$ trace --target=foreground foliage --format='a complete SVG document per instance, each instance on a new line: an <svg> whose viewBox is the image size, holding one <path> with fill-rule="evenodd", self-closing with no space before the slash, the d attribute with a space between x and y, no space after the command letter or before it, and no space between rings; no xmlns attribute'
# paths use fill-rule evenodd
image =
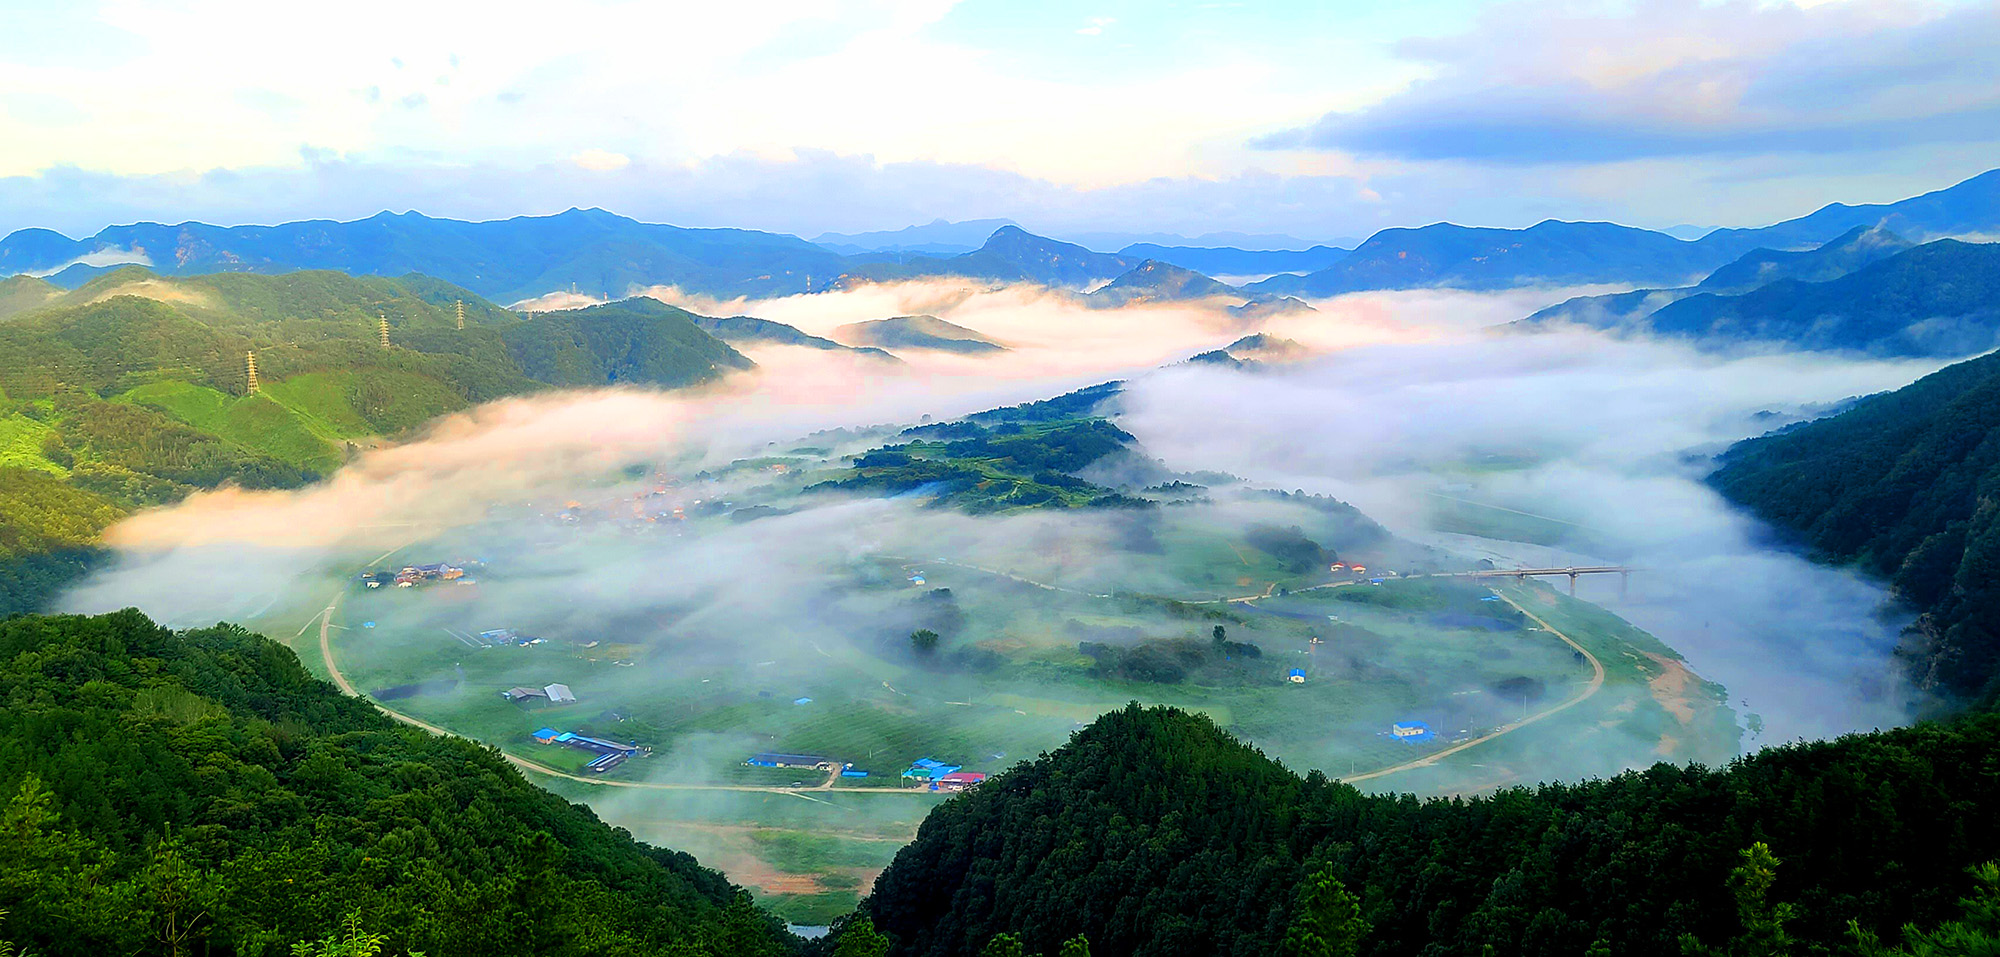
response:
<svg viewBox="0 0 2000 957"><path fill-rule="evenodd" d="M301 940L338 954L360 942L393 954L420 949L433 956L501 954L784 954L792 941L739 890L683 853L648 847L523 779L493 751L399 726L306 673L287 648L229 625L175 634L128 610L98 617L17 617L0 626L0 794L8 795L0 821L0 936L44 957L110 954L282 955ZM346 936L320 939L347 914Z"/></svg>
<svg viewBox="0 0 2000 957"><path fill-rule="evenodd" d="M1737 939L1771 913L1742 910L1730 879L1754 844L1786 865L1769 876L1735 881L1785 909L1779 922L1795 953L1849 945L1849 923L1874 934L1955 917L1967 868L2000 856L2000 718L1990 716L1766 750L1721 769L1662 765L1602 781L1512 790L1473 800L1366 795L1313 773L1301 778L1193 714L1134 706L1099 719L1064 746L937 808L877 884L862 910L902 955L972 954L998 934L1016 934L1028 952L1049 952L1082 933L1098 955L1260 955L1288 951L1404 955L1500 953L1530 955L1680 955L1686 934L1708 941ZM1366 924L1358 951L1342 948Z"/></svg>

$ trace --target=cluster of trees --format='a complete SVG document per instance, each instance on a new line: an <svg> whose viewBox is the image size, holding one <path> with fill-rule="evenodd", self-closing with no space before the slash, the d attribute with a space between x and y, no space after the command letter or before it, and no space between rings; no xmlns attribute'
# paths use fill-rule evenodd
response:
<svg viewBox="0 0 2000 957"><path fill-rule="evenodd" d="M1898 595L1923 613L1907 635L1907 656L1920 683L1950 700L1994 702L2000 698L2000 519L1992 505L2000 482L2000 355L1990 355L1948 367L1897 391L1863 399L1840 414L1738 444L1727 452L1709 482L1727 497L1796 537L1817 559L1857 565L1890 581Z"/></svg>
<svg viewBox="0 0 2000 957"><path fill-rule="evenodd" d="M1245 535L1246 544L1270 555L1281 563L1291 574L1302 574L1339 560L1336 552L1308 538L1299 526L1282 527L1264 524L1250 526Z"/></svg>
<svg viewBox="0 0 2000 957"><path fill-rule="evenodd" d="M977 415L961 421L916 427L907 431L924 437L914 441L884 446L857 456L850 474L814 485L813 489L873 490L899 493L928 488L936 490L936 503L976 514L1023 508L1066 508L1141 509L1154 507L1149 500L1127 496L1070 474L1131 445L1134 437L1101 418L1054 416L1052 410L1065 407L1066 398L1034 404L979 415L1021 414L1024 419L990 418L982 425Z"/></svg>
<svg viewBox="0 0 2000 957"><path fill-rule="evenodd" d="M1172 685L1188 681L1204 685L1277 684L1276 673L1261 665L1262 649L1253 643L1229 641L1223 624L1213 626L1209 642L1192 639L1150 639L1129 646L1086 641L1079 643L1079 652L1093 661L1091 675L1101 679L1118 679Z"/></svg>
<svg viewBox="0 0 2000 957"><path fill-rule="evenodd" d="M425 952L434 957L506 953L779 955L794 952L798 943L727 881L680 852L649 847L526 781L489 748L400 726L306 673L283 646L228 625L175 634L128 610L98 617L15 617L0 625L0 830L0 936L41 957L122 953L233 955L305 953ZM345 935L325 936L342 915L354 915Z"/></svg>
<svg viewBox="0 0 2000 957"><path fill-rule="evenodd" d="M1963 915L1968 869L2000 857L1999 718L1992 715L1764 750L1721 769L1664 765L1583 784L1507 789L1485 798L1420 801L1412 796L1371 796L1313 773L1300 777L1224 733L1202 716L1135 705L1100 718L1063 747L936 808L860 909L899 955L973 954L998 934L1016 935L1029 951L1049 952L1082 933L1100 955L1260 955L1269 953L1619 955L1681 955L1689 935L1740 954L1840 950L1867 935L1892 938L1905 926L1944 928ZM1764 933L1740 905L1743 850L1759 843L1785 866L1761 886L1766 902L1780 903L1787 950L1756 950L1734 943ZM1352 950L1306 948L1300 927L1322 942L1350 938L1327 927L1367 928Z"/></svg>

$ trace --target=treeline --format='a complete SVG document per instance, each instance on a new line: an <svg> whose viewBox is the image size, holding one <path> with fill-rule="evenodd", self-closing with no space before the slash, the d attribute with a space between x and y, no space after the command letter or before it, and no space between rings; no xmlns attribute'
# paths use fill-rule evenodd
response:
<svg viewBox="0 0 2000 957"><path fill-rule="evenodd" d="M1993 507L2000 485L2000 353L1953 365L1897 391L1864 399L1837 415L1742 443L1730 449L1709 481L1726 497L1782 529L1822 561L1850 563L1890 582L1896 593L1922 613L1906 635L1905 652L1920 685L1951 700L1993 703L2000 698L2000 514Z"/></svg>
<svg viewBox="0 0 2000 957"><path fill-rule="evenodd" d="M1769 749L1720 769L1663 765L1601 781L1512 789L1470 800L1367 795L1314 773L1301 777L1219 730L1204 717L1137 704L1099 719L1063 746L935 809L859 911L903 956L975 954L1000 934L1016 935L1029 953L1051 953L1081 934L1098 956L1282 954L1301 917L1307 875L1322 874L1351 892L1367 930L1355 952L1364 955L1681 955L1687 934L1726 948L1747 930L1731 880L1747 849L1760 842L1782 863L1768 884L1768 902L1784 904L1784 948L1760 953L1843 951L1858 931L1894 941L1908 922L1927 928L1962 916L1961 898L1975 887L1967 869L2000 857L2000 717L1991 716Z"/></svg>
<svg viewBox="0 0 2000 957"><path fill-rule="evenodd" d="M175 634L127 611L98 617L16 617L0 626L0 896L0 938L41 957L118 954L270 955L292 953L295 942L323 940L345 918L382 937L388 953L421 950L433 956L504 954L645 954L782 955L798 943L727 881L680 852L649 847L526 781L489 748L400 726L306 673L288 649L230 625Z"/></svg>

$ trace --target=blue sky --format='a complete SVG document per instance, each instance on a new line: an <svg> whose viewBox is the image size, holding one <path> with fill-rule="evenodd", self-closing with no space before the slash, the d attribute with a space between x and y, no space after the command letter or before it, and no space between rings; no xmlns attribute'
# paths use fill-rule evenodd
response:
<svg viewBox="0 0 2000 957"><path fill-rule="evenodd" d="M484 218L595 205L648 220L814 233L892 228L937 218L1009 217L1042 231L1280 232L1319 240L1438 220L1525 226L1547 217L1651 224L1751 225L1801 214L1829 201L1885 201L1936 188L2000 164L2000 7L1940 0L1539 2L998 2L990 0L771 0L762 4L363 0L333 6L225 0L0 3L0 232L40 225L78 234L132 220L262 222L416 209L433 215Z"/></svg>

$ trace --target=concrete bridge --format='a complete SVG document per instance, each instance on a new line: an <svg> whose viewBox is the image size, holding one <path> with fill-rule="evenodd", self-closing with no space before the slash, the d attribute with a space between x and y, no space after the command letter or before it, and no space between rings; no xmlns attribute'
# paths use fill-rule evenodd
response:
<svg viewBox="0 0 2000 957"><path fill-rule="evenodd" d="M1627 566L1580 566L1537 568L1491 569L1452 573L1445 573L1439 577L1504 578L1524 579L1531 577L1565 576L1569 577L1569 594L1574 597L1578 576L1594 574L1620 574L1620 597L1624 599L1629 583L1629 576L1633 569Z"/></svg>

